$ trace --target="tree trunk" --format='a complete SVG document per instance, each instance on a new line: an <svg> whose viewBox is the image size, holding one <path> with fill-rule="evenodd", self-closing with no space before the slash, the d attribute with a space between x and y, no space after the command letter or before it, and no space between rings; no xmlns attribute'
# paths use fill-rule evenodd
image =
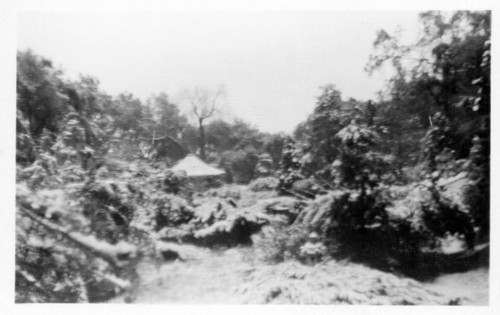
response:
<svg viewBox="0 0 500 315"><path fill-rule="evenodd" d="M205 137L205 133L203 125L203 119L201 118L199 118L199 140L200 156L203 161L204 161L206 157L205 146L206 141Z"/></svg>

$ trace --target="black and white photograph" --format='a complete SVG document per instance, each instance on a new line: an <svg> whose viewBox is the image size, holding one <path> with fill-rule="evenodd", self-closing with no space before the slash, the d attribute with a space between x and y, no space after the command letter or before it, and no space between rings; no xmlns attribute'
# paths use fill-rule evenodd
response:
<svg viewBox="0 0 500 315"><path fill-rule="evenodd" d="M55 10L47 9L18 11L16 18L14 81L10 86L13 103L4 104L16 116L9 142L15 148L9 162L16 181L11 200L12 232L3 235L12 242L13 267L1 270L13 276L10 290L16 305L45 303L205 305L328 305L333 313L337 305L388 305L491 306L490 249L492 225L490 201L492 54L492 9L429 9L419 10L318 10Z"/></svg>

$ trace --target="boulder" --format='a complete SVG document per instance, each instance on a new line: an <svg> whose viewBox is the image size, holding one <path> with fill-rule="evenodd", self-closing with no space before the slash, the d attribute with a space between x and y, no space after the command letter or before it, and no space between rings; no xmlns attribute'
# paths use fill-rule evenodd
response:
<svg viewBox="0 0 500 315"><path fill-rule="evenodd" d="M193 260L197 260L202 259L205 255L203 250L192 245L184 244L178 244L171 242L159 241L155 241L155 248L156 258L165 261L173 261L178 260L182 261Z"/></svg>

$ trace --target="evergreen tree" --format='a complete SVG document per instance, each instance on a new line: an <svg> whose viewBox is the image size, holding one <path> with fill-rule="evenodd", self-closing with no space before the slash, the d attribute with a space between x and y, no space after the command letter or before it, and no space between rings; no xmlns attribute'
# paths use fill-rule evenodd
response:
<svg viewBox="0 0 500 315"><path fill-rule="evenodd" d="M298 151L296 147L295 141L289 137L285 141L283 148L278 174L279 174L279 181L278 190L285 192L291 189L294 182L298 180L303 178L301 171L300 156Z"/></svg>

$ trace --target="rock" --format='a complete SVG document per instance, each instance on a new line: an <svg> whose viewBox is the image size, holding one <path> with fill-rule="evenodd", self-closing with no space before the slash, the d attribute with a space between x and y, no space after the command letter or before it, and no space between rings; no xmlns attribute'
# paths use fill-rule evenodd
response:
<svg viewBox="0 0 500 315"><path fill-rule="evenodd" d="M239 244L246 244L251 243L252 226L245 217L240 216L236 216L223 221L219 221L204 229L195 232L194 237L201 243L205 245L222 244L232 245Z"/></svg>
<svg viewBox="0 0 500 315"><path fill-rule="evenodd" d="M313 179L302 179L293 183L292 187L292 191L297 192L302 195L303 195L314 198L314 196L319 195L326 194L327 192L318 182Z"/></svg>
<svg viewBox="0 0 500 315"><path fill-rule="evenodd" d="M165 261L169 261L178 260L183 261L201 259L204 255L203 251L195 246L191 245L183 244L178 244L170 242L158 241L155 243L156 259L161 259Z"/></svg>
<svg viewBox="0 0 500 315"><path fill-rule="evenodd" d="M158 234L160 239L164 241L175 241L179 243L189 242L192 241L193 237L193 233L189 228L187 225L183 225L176 228L172 227L166 227L159 231Z"/></svg>

